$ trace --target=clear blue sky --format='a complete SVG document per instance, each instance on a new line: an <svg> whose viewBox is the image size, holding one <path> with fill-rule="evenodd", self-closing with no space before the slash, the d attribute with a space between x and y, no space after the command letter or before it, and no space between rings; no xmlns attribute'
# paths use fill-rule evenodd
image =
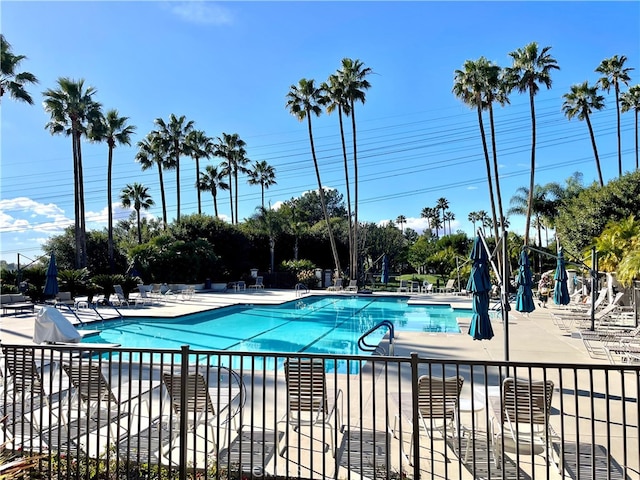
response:
<svg viewBox="0 0 640 480"><path fill-rule="evenodd" d="M211 137L237 132L246 142L250 160L265 160L276 168L277 183L265 193L272 205L317 187L306 129L284 109L288 88L304 77L322 82L339 68L342 57L358 58L374 71L365 104L355 110L359 131L360 220L375 222L407 216L409 226L421 232L424 225L419 212L445 196L457 218L452 228L472 232L467 213L490 208L476 114L451 94L454 72L467 60L484 56L504 67L512 63L508 53L533 41L549 47L562 70L553 73L553 88L536 96L538 124L537 182L562 181L578 170L588 184L597 178L586 123L567 119L561 113L562 97L574 83L598 80L594 70L604 58L626 54L634 85L640 82L640 2L632 2L148 2L1 2L1 29L16 54L27 55L20 69L36 74L41 84L28 87L36 103L33 107L3 97L1 135L0 258L15 263L18 253L34 258L41 254L40 243L73 222L73 178L70 137L50 135L44 127L49 118L42 108L42 91L56 87L57 77L81 78L97 89L96 100L130 118L137 130L132 147L117 147L114 159L114 200L125 185L136 181L148 186L157 205L149 214L161 216L159 185L156 169L142 172L135 161L136 143L154 128L154 118L183 114ZM496 112L498 154L505 204L519 186L528 185L530 146L529 104L526 96L513 93L510 105ZM107 145L83 144L87 220L89 228L105 228ZM323 185L345 191L336 114L313 119ZM606 182L617 175L615 108L613 92L606 96L607 109L592 116ZM197 211L194 161L185 157L181 162L181 214ZM633 114L622 115L624 170L634 168ZM240 218L251 216L260 202L260 189L240 181ZM165 175L169 218L175 218L175 172ZM221 213L229 216L228 194L218 196ZM203 194L203 211L213 213L211 195ZM524 218L512 217L512 230L522 233ZM116 220L129 214L117 206Z"/></svg>

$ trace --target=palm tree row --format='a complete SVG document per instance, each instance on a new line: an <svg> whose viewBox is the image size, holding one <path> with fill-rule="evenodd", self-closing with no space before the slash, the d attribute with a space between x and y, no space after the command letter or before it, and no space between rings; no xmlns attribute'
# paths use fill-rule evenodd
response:
<svg viewBox="0 0 640 480"><path fill-rule="evenodd" d="M594 85L589 85L588 81L570 86L572 91L562 96L565 100L562 109L569 120L575 117L586 122L588 127L596 164L600 186L604 185L599 157L590 116L594 111L599 111L605 108L605 97L598 92L599 88L607 92L614 88L616 106L618 161L618 174L622 177L621 137L620 130L620 112L635 111L636 115L635 136L635 144L636 170L638 166L638 128L637 117L640 110L640 85L632 86L628 92L620 93L620 83L628 85L630 80L629 72L634 69L623 67L627 59L624 55L620 56L616 55L603 61L594 71L603 75Z"/></svg>
<svg viewBox="0 0 640 480"><path fill-rule="evenodd" d="M476 223L478 223L482 229L484 235L486 235L486 228L492 228L492 222L491 218L488 213L484 210L480 210L478 211L473 211L468 214L468 221L472 222L474 235L476 234Z"/></svg>
<svg viewBox="0 0 640 480"><path fill-rule="evenodd" d="M475 61L467 60L462 69L455 72L453 93L469 106L476 109L485 161L495 238L499 238L497 227L506 225L502 207L492 106L495 101L504 106L509 102L508 95L515 90L529 95L532 132L529 188L519 189L518 194L527 193L526 205L518 204L517 210L521 212L523 208L526 219L524 243L528 245L531 220L536 200L535 195L536 114L534 98L541 86L552 88L551 71L559 69L557 61L549 54L551 47L539 48L535 41L523 47L509 53L513 63L510 67L502 68L483 57ZM587 82L571 86L571 92L564 95L563 110L568 119L576 118L586 121L596 162L596 167L600 185L604 184L594 133L590 118L591 112L604 109L604 97L598 93L598 86L607 92L614 88L617 114L618 158L618 175L622 175L620 112L635 111L636 169L638 168L638 115L640 111L640 85L629 88L628 92L620 93L620 84L629 85L631 68L625 67L626 57L616 55L602 61L595 71L603 76L592 86ZM491 165L482 113L485 109L489 114L493 166ZM496 188L494 197L494 183Z"/></svg>
<svg viewBox="0 0 640 480"><path fill-rule="evenodd" d="M302 78L297 85L291 85L287 98L286 108L300 121L307 120L308 131L310 139L312 157L317 178L320 199L325 217L334 258L336 272L341 272L340 264L327 212L312 132L311 115L319 116L324 105L328 114L338 111L341 142L343 154L345 178L345 187L347 198L347 213L349 220L349 277L356 280L359 274L358 221L358 174L357 151L357 132L355 114L355 106L357 102L365 103L366 97L365 92L371 85L366 78L373 71L361 61L343 57L340 68L317 88L313 79ZM351 117L352 149L352 163L354 195L352 210L350 173L343 120L343 116Z"/></svg>
<svg viewBox="0 0 640 480"><path fill-rule="evenodd" d="M448 222L449 228L449 235L452 235L451 223L455 218L455 214L449 210L449 202L446 198L442 197L437 200L435 207L424 207L421 211L421 218L426 218L428 223L428 227L434 230L437 239L439 236L439 229L443 227L443 236L447 235L446 226Z"/></svg>
<svg viewBox="0 0 640 480"><path fill-rule="evenodd" d="M102 105L95 100L96 88L85 86L83 78L77 81L69 78L59 78L57 89L49 89L44 92L44 107L51 118L46 127L53 134L64 134L72 137L72 146L74 174L76 248L76 261L79 268L86 265L86 228L85 221L82 154L81 145L83 135L92 141L108 143L107 172L108 235L109 239L110 264L113 264L113 227L112 196L113 150L118 145L129 145L137 127L128 124L128 117L120 116L115 108L102 114ZM218 214L215 196L217 189L227 189L231 192L231 184L220 181L216 170L207 170L202 173L204 181L200 179L200 159L216 156L224 159L220 166L222 173L235 181L235 212L233 198L230 199L232 223L238 222L238 173L252 173L245 166L248 162L243 142L237 134L223 134L216 143L201 130L195 130L193 121L171 114L167 122L160 118L155 119L156 128L138 143L138 151L135 158L143 170L157 166L160 182L163 222L164 226L168 223L163 171L167 169L176 169L176 204L178 221L181 211L180 158L186 155L194 159L196 167L196 187L198 194L198 212L202 213L200 191L210 191L214 196L215 213ZM275 170L264 162L256 162L254 168L260 169L259 177L250 177L250 184L261 184L264 199L264 189L275 183Z"/></svg>

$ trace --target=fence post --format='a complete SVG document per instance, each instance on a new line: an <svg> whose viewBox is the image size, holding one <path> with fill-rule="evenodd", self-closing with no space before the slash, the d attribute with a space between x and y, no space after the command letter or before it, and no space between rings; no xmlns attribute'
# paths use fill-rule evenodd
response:
<svg viewBox="0 0 640 480"><path fill-rule="evenodd" d="M183 345L181 348L181 360L180 405L179 428L179 480L187 480L187 435L188 427L187 386L187 381L189 362L189 345Z"/></svg>
<svg viewBox="0 0 640 480"><path fill-rule="evenodd" d="M412 425L413 447L413 452L409 453L413 455L413 461L414 479L419 480L420 476L420 449L419 438L420 434L419 423L418 400L418 356L417 352L411 352L410 357L411 372L412 412Z"/></svg>

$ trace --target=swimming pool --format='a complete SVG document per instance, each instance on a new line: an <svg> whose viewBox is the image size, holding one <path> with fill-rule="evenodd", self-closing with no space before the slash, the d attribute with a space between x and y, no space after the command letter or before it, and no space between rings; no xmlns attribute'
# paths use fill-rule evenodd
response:
<svg viewBox="0 0 640 480"><path fill-rule="evenodd" d="M142 318L106 321L99 325L100 334L85 337L87 342L117 343L124 347L177 349L187 344L193 349L220 350L235 352L255 352L363 354L356 344L362 334L383 320L391 320L397 333L413 331L455 333L460 333L457 317L471 317L471 310L455 309L445 305L409 305L406 297L356 296L332 296L313 296L277 305L237 305L198 313L172 319ZM367 343L377 345L388 331L383 328L367 337ZM96 330L96 323L79 327Z"/></svg>

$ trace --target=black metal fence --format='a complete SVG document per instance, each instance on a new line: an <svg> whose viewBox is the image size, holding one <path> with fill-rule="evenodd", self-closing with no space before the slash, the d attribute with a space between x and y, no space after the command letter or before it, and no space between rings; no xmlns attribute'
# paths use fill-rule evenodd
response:
<svg viewBox="0 0 640 480"><path fill-rule="evenodd" d="M2 345L2 401L5 459L40 455L37 471L45 478L115 479L256 478L385 478L504 479L638 479L640 467L639 425L640 365L564 365L430 360L418 356L400 357L244 353L192 350L187 347L177 351L88 347Z"/></svg>

